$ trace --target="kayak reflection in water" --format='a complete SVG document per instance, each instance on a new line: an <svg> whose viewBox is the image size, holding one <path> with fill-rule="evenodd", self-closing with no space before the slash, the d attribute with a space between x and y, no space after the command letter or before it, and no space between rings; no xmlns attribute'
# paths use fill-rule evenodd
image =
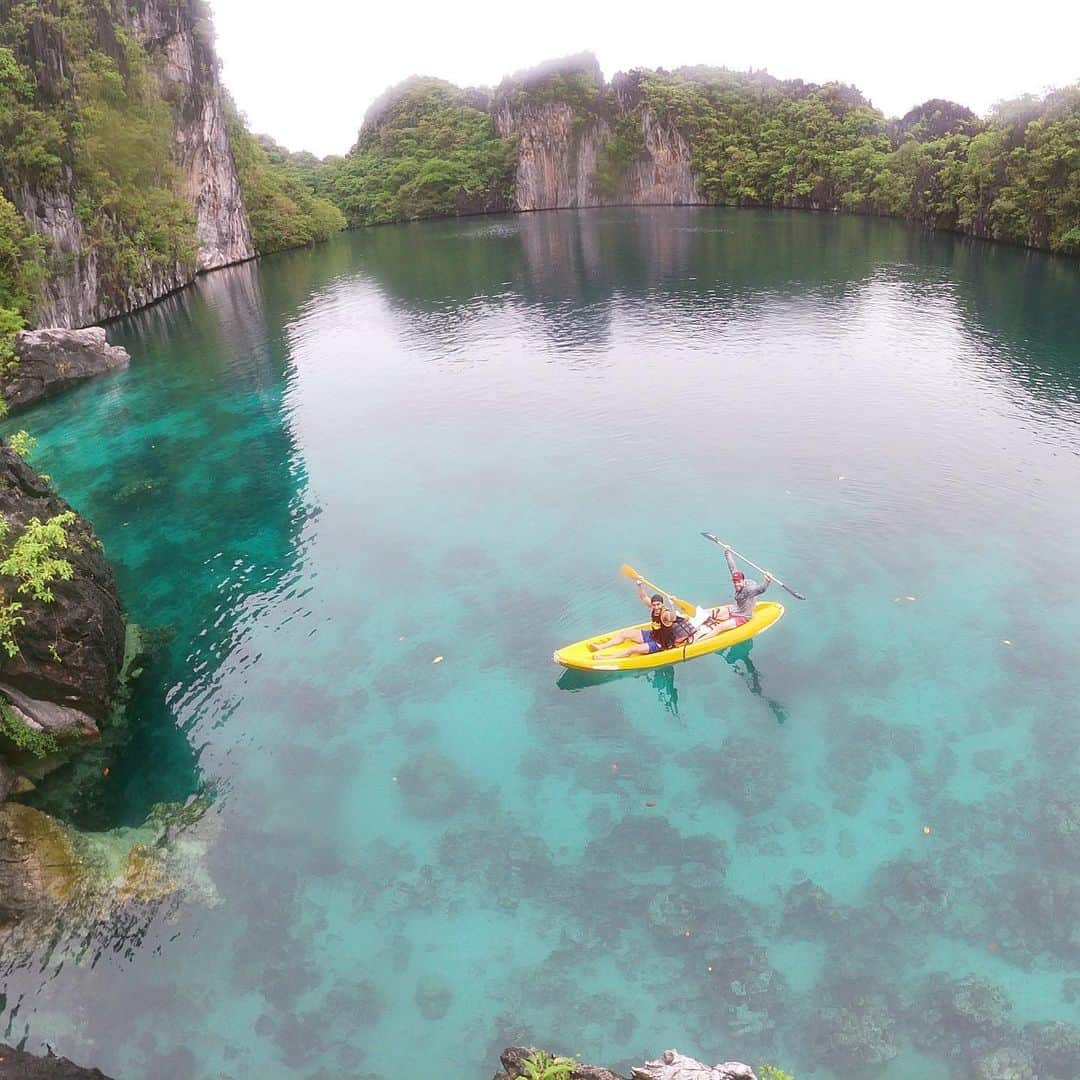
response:
<svg viewBox="0 0 1080 1080"><path fill-rule="evenodd" d="M646 670L645 675L650 684L657 690L659 699L667 711L675 717L679 717L678 700L678 691L675 684L675 667L670 665L660 668Z"/></svg>
<svg viewBox="0 0 1080 1080"><path fill-rule="evenodd" d="M754 643L752 639L722 651L720 655L740 676L754 695L762 698L778 722L783 725L788 718L785 708L779 703L765 694L762 687L761 674L750 658L750 653Z"/></svg>

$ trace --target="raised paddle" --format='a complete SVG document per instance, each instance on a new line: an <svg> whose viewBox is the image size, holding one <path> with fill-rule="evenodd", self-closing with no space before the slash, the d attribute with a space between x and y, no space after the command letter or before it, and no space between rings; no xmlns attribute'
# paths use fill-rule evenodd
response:
<svg viewBox="0 0 1080 1080"><path fill-rule="evenodd" d="M636 582L640 580L652 591L669 597L672 603L676 606L686 615L695 615L696 609L694 605L667 593L644 578L631 566L623 563L620 568L622 573L627 577Z"/></svg>
<svg viewBox="0 0 1080 1080"><path fill-rule="evenodd" d="M707 539L733 552L731 553L741 559L749 565L762 573L770 573L736 551L712 533L702 531L701 535ZM805 596L775 577L771 578L789 593L800 600L806 600Z"/></svg>

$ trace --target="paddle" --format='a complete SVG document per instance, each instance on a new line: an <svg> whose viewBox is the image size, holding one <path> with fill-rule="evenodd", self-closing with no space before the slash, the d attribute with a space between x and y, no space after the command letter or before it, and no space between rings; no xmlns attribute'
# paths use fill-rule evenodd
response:
<svg viewBox="0 0 1080 1080"><path fill-rule="evenodd" d="M627 577L636 582L640 580L651 590L655 593L660 593L668 597L674 606L678 607L685 615L695 615L696 609L694 605L665 592L644 578L631 566L624 563L620 568L622 573Z"/></svg>
<svg viewBox="0 0 1080 1080"><path fill-rule="evenodd" d="M720 546L732 551L732 554L741 559L749 565L762 573L769 573L762 568L731 548L712 533L702 531L702 536ZM773 576L772 580L774 581L792 595L801 600L806 600L805 596Z"/></svg>

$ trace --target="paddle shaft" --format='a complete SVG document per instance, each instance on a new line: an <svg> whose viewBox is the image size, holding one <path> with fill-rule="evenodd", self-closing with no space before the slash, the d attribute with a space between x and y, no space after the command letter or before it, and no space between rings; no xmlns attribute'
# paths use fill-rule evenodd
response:
<svg viewBox="0 0 1080 1080"><path fill-rule="evenodd" d="M697 609L693 605L661 589L640 575L633 567L622 563L621 572L635 582L640 581L652 591L668 597L673 606L677 607L685 614L693 615Z"/></svg>
<svg viewBox="0 0 1080 1080"><path fill-rule="evenodd" d="M769 573L761 567L736 551L713 534L708 532L702 532L701 535L722 547L732 552L732 554L741 559L755 569L764 574ZM775 577L771 579L798 599L805 600L805 596Z"/></svg>

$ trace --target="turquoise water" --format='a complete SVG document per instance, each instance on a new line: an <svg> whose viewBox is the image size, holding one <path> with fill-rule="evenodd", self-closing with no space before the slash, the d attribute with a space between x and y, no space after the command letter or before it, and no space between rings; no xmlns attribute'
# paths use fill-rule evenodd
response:
<svg viewBox="0 0 1080 1080"><path fill-rule="evenodd" d="M890 223L748 211L665 209L559 213L382 228L220 273L109 330L136 357L130 368L15 419L40 439L33 461L98 528L133 619L165 630L169 644L138 687L129 744L92 789L43 788L37 803L89 830L139 824L154 803L207 793L215 800L197 853L200 884L179 902L5 962L5 1033L128 1078L490 1076L502 1046L526 1041L620 1068L672 1046L706 1060L772 1061L804 1077L944 1078L1000 1046L1024 1044L1058 1078L1080 1074L1080 1061L1028 1023L1077 1022L1080 964L1080 805L1076 793L1080 534L1080 264L913 232ZM623 560L679 594L710 603L726 596L723 558L698 532L712 530L807 594L753 644L649 675L596 678L559 673L552 649L640 613Z"/></svg>

